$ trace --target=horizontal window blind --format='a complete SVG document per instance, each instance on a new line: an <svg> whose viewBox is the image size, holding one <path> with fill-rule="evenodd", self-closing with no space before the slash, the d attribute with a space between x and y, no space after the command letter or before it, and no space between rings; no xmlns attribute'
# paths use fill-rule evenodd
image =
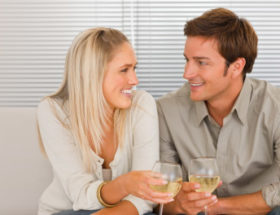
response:
<svg viewBox="0 0 280 215"><path fill-rule="evenodd" d="M220 0L179 0L175 1L159 0L127 1L109 0L105 1L97 0L16 0L0 0L0 106L36 106L42 97L54 92L60 85L63 75L65 55L74 37L80 32L88 28L103 26L116 28L124 32L133 43L139 63L137 73L140 82L137 88L147 90L156 98L181 86L185 81L182 77L184 69L183 49L186 38L183 34L183 28L186 21L198 16L207 10L218 7L227 7L251 22L259 37L259 53L251 76L268 81L276 86L280 86L280 0L261 1L241 0L224 1Z"/></svg>
<svg viewBox="0 0 280 215"><path fill-rule="evenodd" d="M256 1L246 0L218 1L196 0L190 1L186 0L182 1L154 1L143 1L139 2L137 10L137 38L136 42L139 65L138 75L140 78L140 83L138 88L145 89L152 93L156 98L168 92L178 88L186 81L182 78L185 63L183 55L184 45L186 37L182 34L184 26L187 21L200 15L207 10L219 7L224 7L230 9L240 16L245 18L250 21L257 33L259 38L258 54L253 71L249 76L266 80L275 85L280 87L280 1Z"/></svg>
<svg viewBox="0 0 280 215"><path fill-rule="evenodd" d="M41 98L55 91L59 87L63 77L64 69L64 64L66 53L74 37L80 32L86 29L98 26L103 26L112 27L123 31L124 19L123 8L125 4L120 1L98 1L88 0L84 1L76 0L14 0L4 1L0 0L0 106L36 106Z"/></svg>

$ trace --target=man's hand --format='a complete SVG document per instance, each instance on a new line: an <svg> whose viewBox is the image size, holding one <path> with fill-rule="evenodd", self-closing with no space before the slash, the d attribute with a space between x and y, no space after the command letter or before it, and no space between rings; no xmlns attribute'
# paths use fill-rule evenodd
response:
<svg viewBox="0 0 280 215"><path fill-rule="evenodd" d="M219 209L219 201L216 202L211 205L208 205L207 208L207 215L216 215L221 214L220 210Z"/></svg>
<svg viewBox="0 0 280 215"><path fill-rule="evenodd" d="M199 188L200 184L196 183L184 182L181 190L175 198L175 206L176 212L183 213L185 213L189 215L195 215L200 212L204 210L204 206L210 206L214 204L218 201L216 196L215 195L211 195L211 193L201 192L196 192L195 190Z"/></svg>

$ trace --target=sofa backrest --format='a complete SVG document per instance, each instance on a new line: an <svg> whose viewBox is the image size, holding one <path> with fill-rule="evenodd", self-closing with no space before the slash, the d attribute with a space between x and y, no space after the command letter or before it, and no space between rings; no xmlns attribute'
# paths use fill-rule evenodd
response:
<svg viewBox="0 0 280 215"><path fill-rule="evenodd" d="M50 184L52 177L51 168L47 159L42 154L40 151L38 142L36 126L36 108L5 108L1 107L0 110L0 187L0 214L7 215L33 215L37 214L38 202L40 196L45 188Z"/></svg>

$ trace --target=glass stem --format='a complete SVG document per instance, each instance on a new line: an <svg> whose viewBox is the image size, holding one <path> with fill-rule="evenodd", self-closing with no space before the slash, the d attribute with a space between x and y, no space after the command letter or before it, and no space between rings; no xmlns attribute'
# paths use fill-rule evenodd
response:
<svg viewBox="0 0 280 215"><path fill-rule="evenodd" d="M162 215L163 211L163 203L161 203L160 206L159 211L159 215Z"/></svg>
<svg viewBox="0 0 280 215"><path fill-rule="evenodd" d="M207 215L207 205L205 205L204 208L204 215Z"/></svg>

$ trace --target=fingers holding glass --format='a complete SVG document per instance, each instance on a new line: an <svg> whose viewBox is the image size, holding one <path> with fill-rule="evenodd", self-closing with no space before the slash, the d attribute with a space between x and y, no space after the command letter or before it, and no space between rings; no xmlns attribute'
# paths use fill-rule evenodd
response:
<svg viewBox="0 0 280 215"><path fill-rule="evenodd" d="M200 158L192 159L191 162L189 170L189 181L193 183L197 183L201 185L200 186L196 191L197 192L205 192L210 194L217 188L220 183L220 179L217 162L215 158L206 157L202 157ZM207 205L209 204L205 204L204 209L205 215L207 215Z"/></svg>
<svg viewBox="0 0 280 215"><path fill-rule="evenodd" d="M161 175L161 176L166 182L165 184L157 185L150 185L151 189L158 192L164 193L168 193L173 198L177 195L181 188L182 184L182 172L181 168L179 164L168 163L164 162L156 162L153 168L153 172L162 174ZM159 214L161 215L163 210L163 204L161 202L160 206L160 209Z"/></svg>

